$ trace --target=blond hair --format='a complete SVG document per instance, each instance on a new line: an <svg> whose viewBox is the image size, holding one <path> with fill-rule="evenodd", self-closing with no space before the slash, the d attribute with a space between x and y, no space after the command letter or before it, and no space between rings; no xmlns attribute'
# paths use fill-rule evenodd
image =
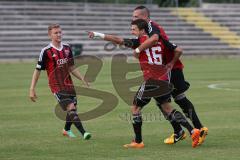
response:
<svg viewBox="0 0 240 160"><path fill-rule="evenodd" d="M48 33L50 33L50 31L54 28L60 28L60 25L58 24L50 24L48 27Z"/></svg>

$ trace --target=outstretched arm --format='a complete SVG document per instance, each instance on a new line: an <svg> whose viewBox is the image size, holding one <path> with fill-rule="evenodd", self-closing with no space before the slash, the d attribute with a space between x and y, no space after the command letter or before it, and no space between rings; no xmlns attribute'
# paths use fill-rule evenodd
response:
<svg viewBox="0 0 240 160"><path fill-rule="evenodd" d="M112 35L105 34L97 32L93 32L92 31L88 32L89 39L90 38L94 39L98 38L102 39L106 41L110 41L117 44L122 44L124 43L124 39L120 37Z"/></svg>
<svg viewBox="0 0 240 160"><path fill-rule="evenodd" d="M120 37L112 35L105 34L97 32L88 32L89 38L95 39L97 38L102 39L106 41L110 41L117 44L124 45L127 47L132 48L137 48L140 44L140 43L138 39L124 39ZM132 54L137 58L138 58L140 52L136 53Z"/></svg>
<svg viewBox="0 0 240 160"><path fill-rule="evenodd" d="M35 69L33 74L30 88L29 93L29 97L34 103L36 101L37 97L35 90L36 85L38 80L40 76L41 71L36 69Z"/></svg>

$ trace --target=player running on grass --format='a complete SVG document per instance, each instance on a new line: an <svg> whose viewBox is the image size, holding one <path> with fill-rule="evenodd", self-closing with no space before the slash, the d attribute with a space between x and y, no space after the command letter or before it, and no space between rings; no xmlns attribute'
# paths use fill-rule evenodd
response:
<svg viewBox="0 0 240 160"><path fill-rule="evenodd" d="M163 89L162 83L165 82L166 86L169 86L168 79L167 70L165 67L165 72L160 72L164 69L162 63L163 60L162 57L166 53L163 51L167 48L174 51L177 55L181 56L181 49L175 45L166 40L161 39L161 41L150 48L140 52L135 55L139 60L140 65L144 76L144 81L137 92L135 96L131 110L133 119L133 123L132 123L135 135L134 141L129 144L124 145L124 147L129 148L143 148L144 144L142 140L142 121L141 112L142 108L150 102L151 98L154 98L156 101L158 106L162 108L167 115L168 119L177 125L181 124L183 126L187 128L192 138L192 147L196 147L198 143L200 132L198 129L194 129L188 122L182 114L171 107L170 103L170 94L171 90L166 91L166 92L159 95L159 91ZM116 36L104 34L96 32L89 32L89 38L95 38L99 37L107 41L111 41L118 44L122 44L128 47L136 48L148 38L148 25L146 21L141 19L139 19L132 22L131 30L132 34L138 37L137 39L124 39ZM154 90L154 89L158 88L159 90L153 94L149 93L150 90ZM174 61L178 59L178 57L175 58Z"/></svg>
<svg viewBox="0 0 240 160"><path fill-rule="evenodd" d="M171 73L170 82L174 85L174 89L172 93L172 97L174 98L175 103L179 105L183 112L192 122L195 128L200 129L201 133L199 140L199 145L201 145L204 141L208 132L208 128L203 126L200 121L195 110L194 106L191 102L186 96L184 92L188 90L190 84L186 81L185 80L183 72L183 66L182 62L178 59L175 63L171 63L174 58L174 54L172 50L168 50L165 52L170 52L170 54L166 54L166 58L165 56L166 63L168 63L170 68L172 68ZM165 32L163 28L158 24L150 19L150 11L144 6L139 6L134 9L132 17L132 20L140 19L144 19L148 23L149 27L149 33L150 38L143 43L136 49L135 48L135 52L140 52L154 45L156 42L161 41L159 34L165 39L168 40L168 37ZM168 138L164 140L164 143L169 144L173 144L179 141L179 137L184 137L181 139L185 139L186 136L182 128L180 128L175 125L171 122L172 125L174 129L174 134L173 134Z"/></svg>
<svg viewBox="0 0 240 160"><path fill-rule="evenodd" d="M85 81L78 70L74 68L74 62L72 52L70 46L62 43L62 31L59 24L51 24L48 28L48 35L52 42L46 47L42 49L39 58L36 68L33 73L29 96L32 101L35 102L37 98L35 90L35 87L40 76L41 70L46 70L47 72L49 83L49 87L59 103L61 107L64 111L67 111L66 120L65 126L63 130L63 135L71 138L76 137L72 132L71 129L72 122L86 140L91 138L91 134L85 131L80 120L78 116L76 107L77 103L76 93L74 87L70 74L74 75L77 79L82 80L87 87L89 83Z"/></svg>

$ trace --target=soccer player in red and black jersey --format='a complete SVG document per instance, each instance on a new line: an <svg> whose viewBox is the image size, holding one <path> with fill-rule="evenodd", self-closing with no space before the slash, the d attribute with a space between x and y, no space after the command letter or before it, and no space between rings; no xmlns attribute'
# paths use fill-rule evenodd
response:
<svg viewBox="0 0 240 160"><path fill-rule="evenodd" d="M184 67L182 63L179 59L175 61L174 60L179 55L174 54L171 50L167 49L166 48L166 52L170 52L164 57L166 63L171 70L171 74L170 81L174 86L174 89L172 93L172 97L174 98L175 103L177 103L180 107L184 113L192 122L195 128L197 128L201 130L201 135L199 141L199 145L203 143L205 139L208 132L208 128L204 127L201 123L197 115L193 105L189 99L188 99L184 93L184 92L188 90L190 84L186 81L185 80L183 72L183 67ZM139 6L134 9L132 19L134 20L139 19L143 19L147 21L149 25L149 39L142 43L139 47L135 49L134 54L138 53L146 49L151 47L160 40L160 36L166 40L168 40L168 37L165 32L163 28L158 24L150 19L150 13L148 9L144 6ZM183 133L181 129L175 126L171 123L174 129L174 134L172 134L169 138L165 139L164 143L168 144L172 144L177 142L175 139L176 136Z"/></svg>
<svg viewBox="0 0 240 160"><path fill-rule="evenodd" d="M29 96L32 101L35 102L37 97L36 95L35 88L38 80L40 76L41 70L46 70L48 76L49 86L52 92L55 96L61 107L65 111L67 111L66 120L65 126L63 130L63 135L71 138L76 137L72 132L71 129L72 122L86 140L91 138L91 134L85 131L80 120L78 116L76 107L77 103L76 93L74 87L70 74L74 75L77 79L82 80L87 87L89 82L86 82L78 70L74 68L74 62L72 52L70 46L62 43L62 32L61 28L59 24L51 24L48 28L48 35L52 42L46 47L41 50L38 62L35 70L33 74L31 83Z"/></svg>
<svg viewBox="0 0 240 160"><path fill-rule="evenodd" d="M133 104L131 108L132 115L134 134L135 132L135 137L134 141L129 144L124 145L124 147L129 148L143 148L144 144L142 140L142 133L141 129L142 125L142 119L141 112L142 108L150 102L151 98L154 98L156 101L158 106L165 112L168 119L180 127L180 124L186 128L187 128L192 137L192 146L196 147L198 143L200 132L198 129L194 129L180 112L172 108L171 104L170 106L171 89L166 89L170 85L168 82L167 68L163 66L163 57L165 53L165 48L172 50L180 56L182 50L175 45L164 39L161 39L161 42L157 43L150 48L140 52L140 53L135 55L139 60L140 66L143 73L144 81L137 92L134 98ZM148 30L148 25L146 21L141 19L139 19L132 22L131 30L132 34L138 37L137 39L124 39L116 36L104 34L96 32L89 32L89 38L101 38L107 41L111 41L117 44L121 44L129 47L136 48L149 38L147 34ZM177 137L180 139L183 137Z"/></svg>

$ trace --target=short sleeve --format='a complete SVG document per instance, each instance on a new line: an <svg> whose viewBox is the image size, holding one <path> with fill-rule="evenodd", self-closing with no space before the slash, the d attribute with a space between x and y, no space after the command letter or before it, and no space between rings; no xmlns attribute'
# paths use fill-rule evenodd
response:
<svg viewBox="0 0 240 160"><path fill-rule="evenodd" d="M36 69L39 70L45 70L46 68L46 60L47 54L45 49L42 49L42 51L40 53L37 65L36 64Z"/></svg>
<svg viewBox="0 0 240 160"><path fill-rule="evenodd" d="M140 44L139 39L124 39L124 42L123 42L126 47L133 48L134 49L138 47L139 45L140 47Z"/></svg>
<svg viewBox="0 0 240 160"><path fill-rule="evenodd" d="M177 45L173 43L172 43L168 40L162 39L164 44L169 50L174 51L177 47Z"/></svg>
<svg viewBox="0 0 240 160"><path fill-rule="evenodd" d="M161 36L162 37L167 40L169 40L169 39L164 29L162 28L164 27L158 26L160 30Z"/></svg>
<svg viewBox="0 0 240 160"><path fill-rule="evenodd" d="M160 30L158 26L154 25L150 22L148 24L148 33L149 37L150 37L155 34L157 34L160 38L161 34Z"/></svg>

